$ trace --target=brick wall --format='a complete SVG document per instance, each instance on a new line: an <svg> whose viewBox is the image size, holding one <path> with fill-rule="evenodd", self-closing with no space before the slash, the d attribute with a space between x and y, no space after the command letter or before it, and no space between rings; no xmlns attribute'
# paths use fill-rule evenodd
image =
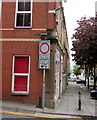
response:
<svg viewBox="0 0 97 120"><path fill-rule="evenodd" d="M3 72L2 77L3 75L2 84L2 98L5 99L9 100L25 102L29 103L38 104L39 102L39 97L41 97L41 93L42 89L41 84L42 86L42 71L38 69L38 42L10 42L6 41L8 42L3 42L2 49L2 57L3 61L2 64L3 68L2 70ZM11 89L12 87L12 71L13 55L29 55L31 56L30 73L30 92L28 96L12 95Z"/></svg>

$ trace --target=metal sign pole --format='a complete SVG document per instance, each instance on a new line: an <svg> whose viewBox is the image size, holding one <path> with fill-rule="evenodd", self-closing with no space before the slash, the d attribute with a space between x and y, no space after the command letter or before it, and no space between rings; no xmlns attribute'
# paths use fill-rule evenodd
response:
<svg viewBox="0 0 97 120"><path fill-rule="evenodd" d="M50 69L50 40L45 41L47 40L42 40L44 41L40 41L39 44L39 65L38 63L39 69L43 69L43 77L42 90L42 108L46 107L45 106L45 78L46 80L45 75L45 69Z"/></svg>
<svg viewBox="0 0 97 120"><path fill-rule="evenodd" d="M42 108L46 107L45 106L45 69L43 69L43 79L42 92Z"/></svg>

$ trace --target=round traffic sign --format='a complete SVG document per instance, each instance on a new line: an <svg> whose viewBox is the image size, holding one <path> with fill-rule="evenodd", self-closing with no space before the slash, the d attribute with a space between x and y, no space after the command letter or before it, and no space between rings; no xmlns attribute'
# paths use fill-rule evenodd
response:
<svg viewBox="0 0 97 120"><path fill-rule="evenodd" d="M50 49L50 45L47 43L42 43L40 46L40 51L43 55L44 54L48 53Z"/></svg>

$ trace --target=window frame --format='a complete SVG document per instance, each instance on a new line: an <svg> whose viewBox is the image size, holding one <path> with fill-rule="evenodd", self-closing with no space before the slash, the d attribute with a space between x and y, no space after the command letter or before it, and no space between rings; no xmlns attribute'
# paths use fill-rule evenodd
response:
<svg viewBox="0 0 97 120"><path fill-rule="evenodd" d="M14 55L13 58L12 71L12 94L16 95L14 94L18 95L16 94L21 95L28 95L29 94L29 90L30 76L30 59L31 59L29 55ZM15 57L28 57L29 58L29 62L28 69L29 67L28 72L29 73L16 73L14 72L15 64ZM27 91L15 91L14 88L15 82L14 84L15 80L15 76L27 76Z"/></svg>
<svg viewBox="0 0 97 120"><path fill-rule="evenodd" d="M29 11L18 11L18 0L16 0L16 6L15 17L15 28L32 28L32 4L33 0L31 0L31 10ZM30 26L18 26L16 25L17 23L17 14L30 14L31 17L30 20L31 21Z"/></svg>

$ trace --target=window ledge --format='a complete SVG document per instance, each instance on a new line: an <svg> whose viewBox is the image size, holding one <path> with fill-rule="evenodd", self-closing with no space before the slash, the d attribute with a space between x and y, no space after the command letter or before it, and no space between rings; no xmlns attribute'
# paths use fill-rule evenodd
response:
<svg viewBox="0 0 97 120"><path fill-rule="evenodd" d="M25 96L26 94L26 96L30 94L27 92L14 92L10 95L21 95Z"/></svg>
<svg viewBox="0 0 97 120"><path fill-rule="evenodd" d="M15 29L31 29L33 27L29 26L31 27L15 27Z"/></svg>

